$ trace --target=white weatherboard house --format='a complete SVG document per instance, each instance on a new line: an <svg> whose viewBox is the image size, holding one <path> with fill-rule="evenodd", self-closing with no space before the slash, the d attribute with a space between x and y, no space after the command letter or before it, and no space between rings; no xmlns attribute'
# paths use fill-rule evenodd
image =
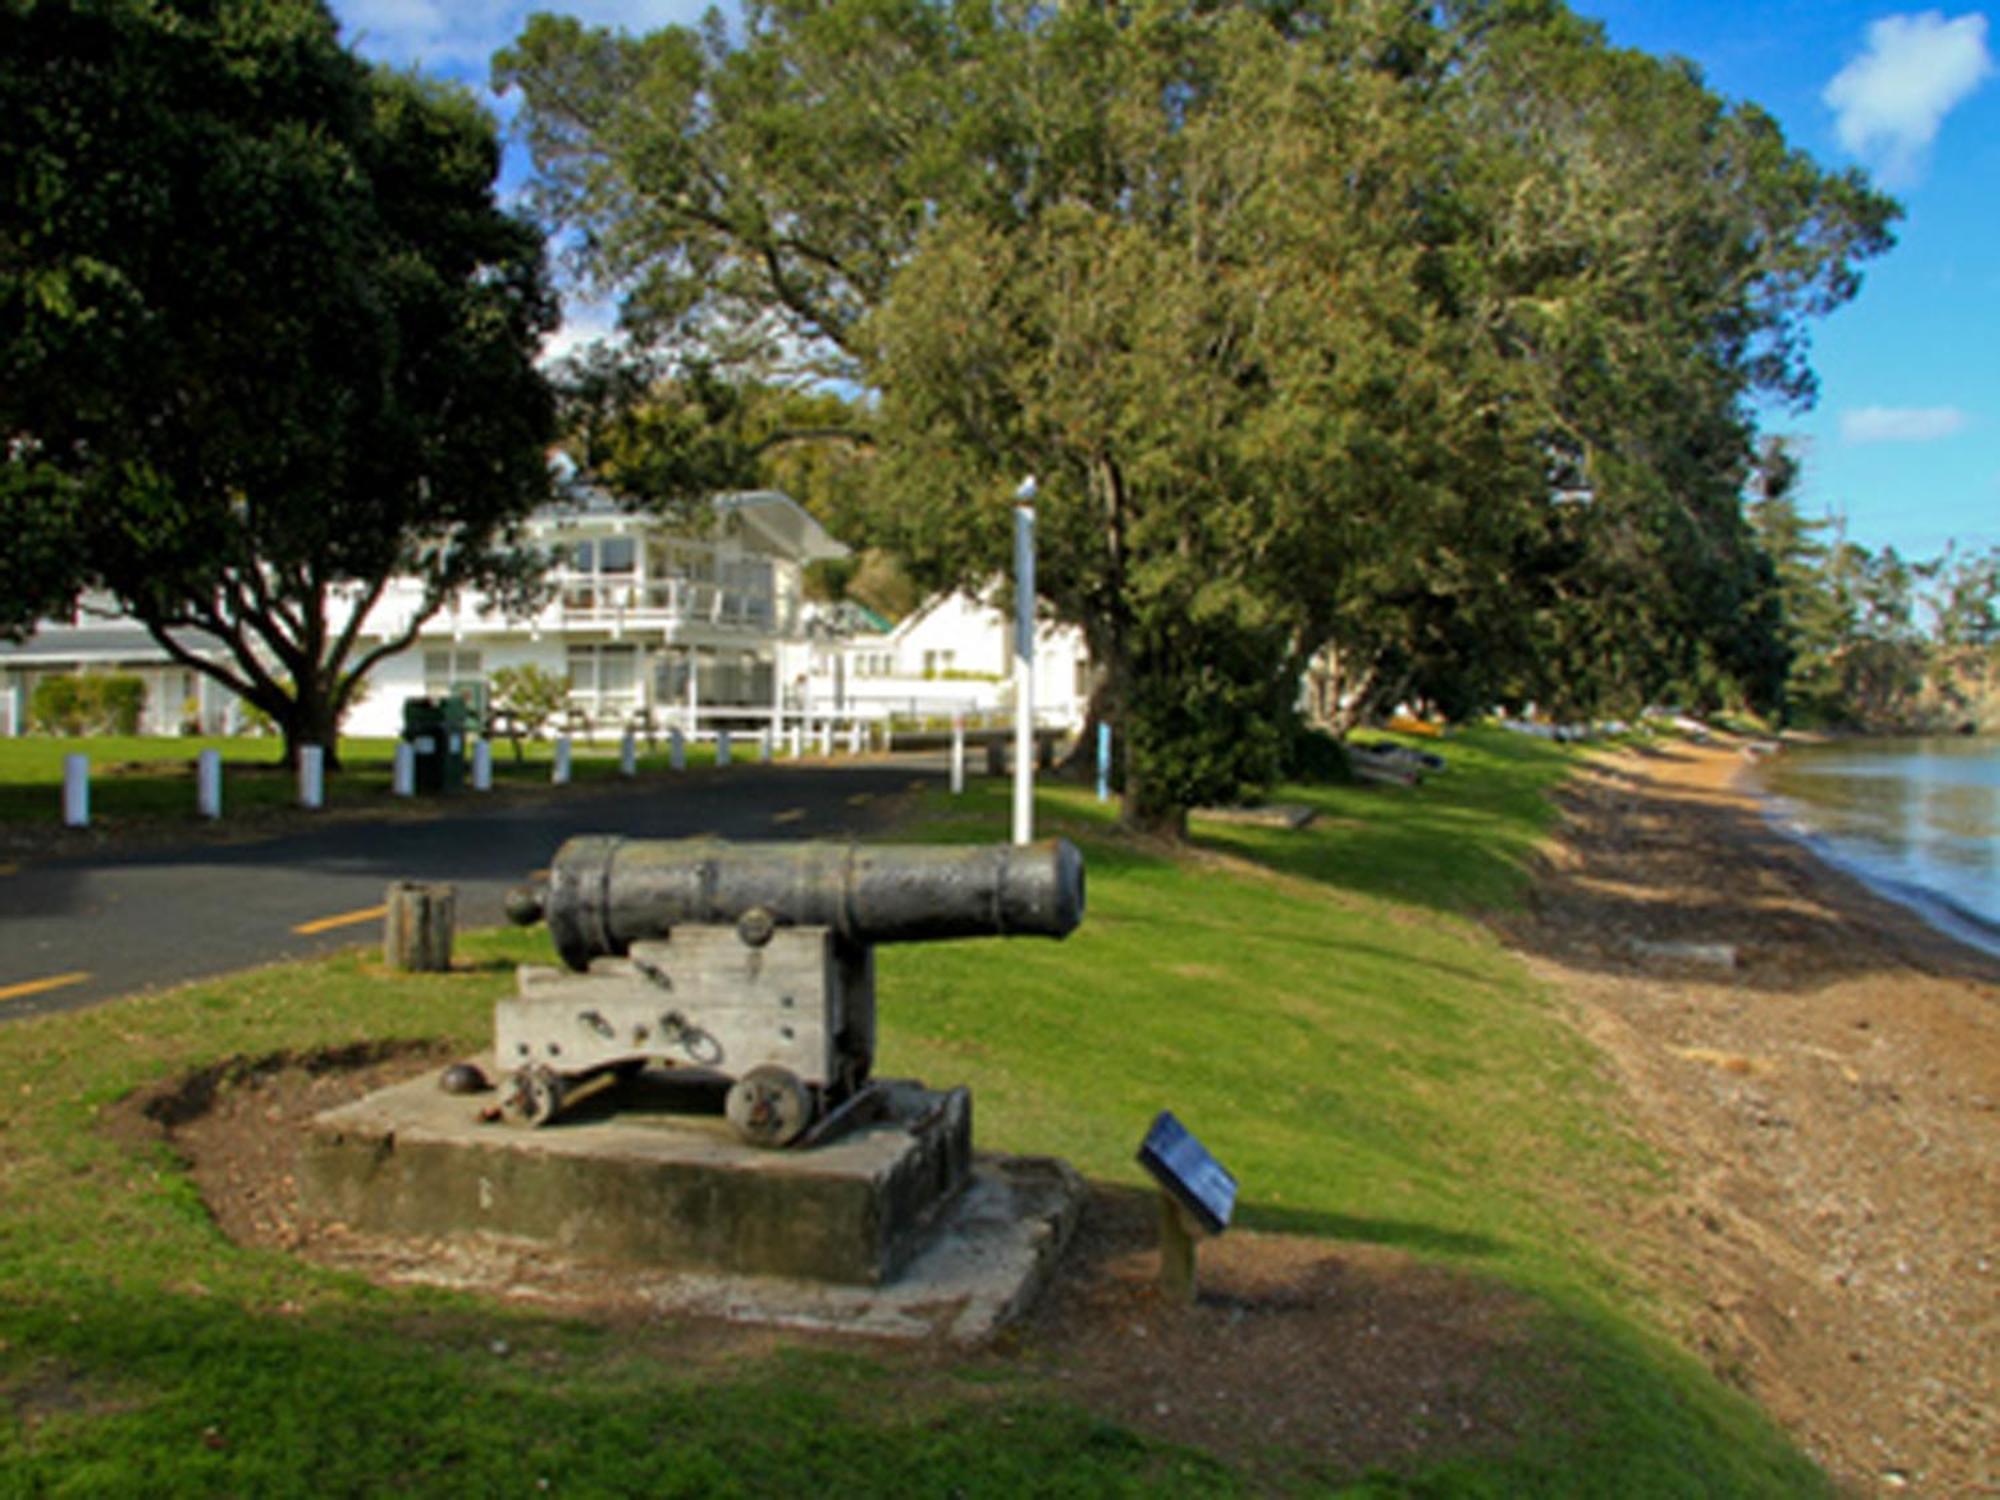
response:
<svg viewBox="0 0 2000 1500"><path fill-rule="evenodd" d="M713 527L702 537L677 536L655 517L625 512L600 491L580 486L530 520L529 536L553 554L552 597L532 618L508 618L472 596L428 621L412 648L379 664L343 728L350 735L392 736L400 732L404 699L456 694L483 708L496 669L530 663L571 681L572 701L598 729L615 734L645 711L657 723L773 722L806 710L812 648L801 580L808 562L847 554L802 507L779 491L718 496ZM174 733L190 720L209 733L230 732L240 720L240 708L218 684L167 659L141 628L127 620L94 620L86 614L77 624L46 623L26 643L0 644L0 733L23 733L34 683L44 674L113 669L138 673L148 688L142 733ZM364 646L400 632L422 596L415 580L396 580L386 589L364 625Z"/></svg>
<svg viewBox="0 0 2000 1500"><path fill-rule="evenodd" d="M240 715L232 695L217 682L170 659L141 627L128 620L102 617L86 611L74 622L44 621L26 642L0 642L0 738L25 734L29 726L29 706L35 685L44 677L82 672L127 673L140 677L146 693L138 733L171 736L187 725L214 733L230 733L236 729ZM175 640L195 654L219 658L223 654L211 639L192 631L175 631Z"/></svg>
<svg viewBox="0 0 2000 1500"><path fill-rule="evenodd" d="M811 688L814 699L842 717L927 720L959 714L971 719L1012 713L1014 620L998 603L1003 591L995 584L978 596L963 592L935 596L890 630L848 632L816 652ZM1037 625L1034 668L1034 705L1037 724L1072 730L1084 723L1093 678L1080 630L1042 620Z"/></svg>

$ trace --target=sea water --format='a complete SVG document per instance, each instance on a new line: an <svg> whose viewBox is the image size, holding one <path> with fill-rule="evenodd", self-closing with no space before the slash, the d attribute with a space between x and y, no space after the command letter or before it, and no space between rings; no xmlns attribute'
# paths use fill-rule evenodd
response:
<svg viewBox="0 0 2000 1500"><path fill-rule="evenodd" d="M1775 821L1825 858L1859 876L1879 893L1905 904L1953 936L2000 956L2000 740L1972 736L1912 739L1861 739L1787 749L1767 764L1761 780Z"/></svg>

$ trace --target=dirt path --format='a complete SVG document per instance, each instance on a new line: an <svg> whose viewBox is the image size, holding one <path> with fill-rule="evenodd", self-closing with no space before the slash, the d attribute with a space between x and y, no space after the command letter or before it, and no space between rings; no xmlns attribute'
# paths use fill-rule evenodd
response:
<svg viewBox="0 0 2000 1500"><path fill-rule="evenodd" d="M1744 784L1745 751L1711 746L1604 758L1565 788L1563 828L1529 911L1505 930L1544 978L1571 999L1586 1034L1603 1049L1629 1092L1637 1123L1676 1167L1677 1189L1661 1213L1628 1228L1638 1260L1668 1292L1687 1343L1756 1396L1837 1478L1861 1493L2000 1495L2000 965L1955 944L1769 829Z"/></svg>

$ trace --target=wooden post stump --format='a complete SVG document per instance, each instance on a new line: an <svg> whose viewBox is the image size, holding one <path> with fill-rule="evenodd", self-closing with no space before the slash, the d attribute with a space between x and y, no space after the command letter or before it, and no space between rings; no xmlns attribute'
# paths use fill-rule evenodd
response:
<svg viewBox="0 0 2000 1500"><path fill-rule="evenodd" d="M400 881L388 886L385 918L384 959L390 969L407 972L441 972L450 970L455 919L455 888L450 885Z"/></svg>
<svg viewBox="0 0 2000 1500"><path fill-rule="evenodd" d="M1197 1289L1196 1247L1199 1231L1184 1208L1166 1191L1159 1193L1160 1250L1161 1254L1160 1283L1162 1294L1167 1301L1179 1305L1192 1305L1196 1299Z"/></svg>

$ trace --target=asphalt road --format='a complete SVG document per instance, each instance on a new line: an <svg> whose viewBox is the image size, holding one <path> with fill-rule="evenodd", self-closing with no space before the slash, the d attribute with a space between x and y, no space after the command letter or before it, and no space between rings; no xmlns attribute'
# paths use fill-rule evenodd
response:
<svg viewBox="0 0 2000 1500"><path fill-rule="evenodd" d="M505 891L542 869L565 838L586 832L652 837L712 836L736 840L838 837L881 825L895 796L940 769L934 758L802 766L759 766L567 789L564 793L481 805L471 794L383 820L343 820L254 842L199 844L69 860L36 861L0 871L0 1021L77 1008L133 992L366 942L380 943L386 887L398 879L449 882L457 888L459 925L473 927L499 924Z"/></svg>

